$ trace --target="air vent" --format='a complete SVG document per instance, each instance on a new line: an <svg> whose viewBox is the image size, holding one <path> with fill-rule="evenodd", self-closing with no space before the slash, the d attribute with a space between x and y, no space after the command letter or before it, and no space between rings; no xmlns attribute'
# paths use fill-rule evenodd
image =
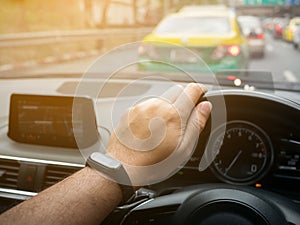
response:
<svg viewBox="0 0 300 225"><path fill-rule="evenodd" d="M3 188L17 189L18 177L20 165L18 161L14 160L0 159L0 187Z"/></svg>
<svg viewBox="0 0 300 225"><path fill-rule="evenodd" d="M46 168L45 172L45 176L44 180L43 189L45 189L51 186L67 177L71 175L77 171L81 169L81 168L65 166L47 165Z"/></svg>

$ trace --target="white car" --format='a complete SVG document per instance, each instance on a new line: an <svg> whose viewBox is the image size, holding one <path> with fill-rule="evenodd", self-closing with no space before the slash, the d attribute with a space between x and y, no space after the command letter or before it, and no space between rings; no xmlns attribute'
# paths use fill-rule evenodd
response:
<svg viewBox="0 0 300 225"><path fill-rule="evenodd" d="M293 45L296 50L299 46L300 44L300 24L296 26L294 31L293 38Z"/></svg>
<svg viewBox="0 0 300 225"><path fill-rule="evenodd" d="M261 22L258 17L250 16L238 16L238 21L242 29L244 36L247 37L249 45L249 53L253 56L258 56L263 57L265 52L265 37L263 29Z"/></svg>

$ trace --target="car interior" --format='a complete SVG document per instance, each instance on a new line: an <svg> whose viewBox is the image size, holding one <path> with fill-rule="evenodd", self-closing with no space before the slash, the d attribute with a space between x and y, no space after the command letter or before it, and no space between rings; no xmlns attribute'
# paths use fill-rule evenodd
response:
<svg viewBox="0 0 300 225"><path fill-rule="evenodd" d="M270 93L248 91L230 87L225 79L225 90L216 90L215 85L208 82L209 91L205 96L214 106L210 121L200 135L197 147L189 161L175 174L164 181L144 187L140 190L130 204L117 208L104 224L161 224L185 214L185 220L218 221L225 216L229 222L236 216L250 223L253 219L258 224L277 224L284 219L291 224L296 224L299 220L299 174L298 170L299 148L299 104L274 95L269 88ZM15 81L13 85L23 87L23 93L14 94L10 92L10 80L2 81L5 95L5 106L1 109L9 112L8 124L4 122L1 128L1 207L2 211L31 197L37 193L61 180L85 166L85 155L98 149L101 142L106 144L113 129L109 118L113 112L113 120L117 122L123 110L136 99L166 90L171 83L147 78L131 84L132 80L116 78L107 83L97 78L80 83L86 88L88 84L92 87L105 85L96 100L91 97L74 97L79 84L78 78L57 79L53 78L43 80L32 78L27 80ZM40 82L44 90L35 92L25 87L32 82ZM203 167L203 160L208 162L213 153L212 148L219 151L209 166ZM226 105L225 125L218 112L224 112L222 101ZM123 93L116 102L115 93L129 86ZM280 219L274 219L273 215L281 215ZM83 155L81 149L88 149ZM265 219L266 212L271 214ZM198 213L206 217L197 217ZM179 81L184 85L188 82ZM294 95L299 99L299 93Z"/></svg>
<svg viewBox="0 0 300 225"><path fill-rule="evenodd" d="M108 141L123 113L130 107L146 99L160 96L171 87L178 84L184 86L191 82L204 84L209 90L199 101L209 100L213 106L210 117L205 127L200 133L190 158L185 164L179 166L175 172L159 182L152 182L139 188L128 202L117 207L101 224L137 225L182 224L217 225L223 224L264 225L300 225L300 83L297 78L300 69L297 63L292 66L275 54L277 45L287 49L299 57L299 53L290 44L276 38L272 51L269 43L272 38L273 31L269 31L262 25L260 32L264 33L263 57L256 59L245 58L258 64L258 68L237 68L221 70L212 71L209 66L197 54L203 49L211 48L208 56L213 63L212 54L218 54L218 63L232 60L233 56L227 53L227 48L238 45L215 40L217 46L210 47L203 39L195 41L195 37L182 36L178 39L169 37L163 57L158 57L160 49L164 48L161 41L147 46L142 38L133 44L116 46L111 50L91 59L87 67L83 59L79 59L30 67L21 67L11 70L0 66L0 214L21 203L26 201L85 167L87 159L92 152L99 152L105 154ZM149 62L154 62L155 70L139 70L139 64L150 65ZM295 73L276 74L277 64ZM198 50L193 52L188 44L191 38L200 46L192 47ZM201 10L194 6L186 6L183 13ZM138 59L142 47L147 58ZM238 46L244 55L249 53L246 48ZM81 63L85 65L83 71L78 71L77 66ZM297 61L297 57L282 55L286 58ZM265 62L270 58L274 61L268 67ZM194 57L195 61L185 61L190 56ZM223 6L217 10L229 10ZM63 71L65 63L68 71ZM209 7L204 10L215 10ZM262 15L259 21L263 21ZM270 71L274 67L276 71Z"/></svg>

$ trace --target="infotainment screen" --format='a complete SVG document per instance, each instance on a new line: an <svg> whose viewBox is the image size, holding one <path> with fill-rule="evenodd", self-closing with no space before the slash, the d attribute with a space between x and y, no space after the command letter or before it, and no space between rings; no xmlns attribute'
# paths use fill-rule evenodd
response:
<svg viewBox="0 0 300 225"><path fill-rule="evenodd" d="M76 97L76 107L73 107L74 97L64 96L31 95L18 94L12 94L10 104L9 127L8 136L12 139L18 142L42 145L51 146L57 146L69 148L87 147L95 143L99 138L99 134L97 129L96 118L92 99L84 97Z"/></svg>

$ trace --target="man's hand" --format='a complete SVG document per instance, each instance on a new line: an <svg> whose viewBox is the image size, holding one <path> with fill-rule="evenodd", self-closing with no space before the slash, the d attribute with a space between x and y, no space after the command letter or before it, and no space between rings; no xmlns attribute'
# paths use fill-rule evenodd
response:
<svg viewBox="0 0 300 225"><path fill-rule="evenodd" d="M115 131L111 136L107 149L107 153L123 163L128 172L136 174L138 169L142 175L141 167L150 166L157 164L169 159L175 151L177 156L183 159L172 161L176 169L178 163L186 162L186 157L190 157L197 142L200 132L204 127L211 111L211 104L208 102L197 103L207 90L204 86L195 83L191 83L184 88L180 86L175 86L167 91L159 98L152 98L141 103L128 110L123 116L118 126ZM168 170L168 168L163 167L162 170ZM158 180L163 179L160 176Z"/></svg>
<svg viewBox="0 0 300 225"><path fill-rule="evenodd" d="M203 129L211 111L211 105L207 102L197 103L206 90L204 87L197 84L190 84L184 88L176 86L167 91L161 98L150 99L135 106L125 114L115 132L111 137L107 150L108 154L123 162L133 184L137 186L162 180L168 177L180 163L189 158L196 143L201 129ZM99 224L117 205L121 199L122 195L120 188L116 183L105 178L89 167L85 168L59 183L52 186L31 199L15 207L1 215L0 224Z"/></svg>

